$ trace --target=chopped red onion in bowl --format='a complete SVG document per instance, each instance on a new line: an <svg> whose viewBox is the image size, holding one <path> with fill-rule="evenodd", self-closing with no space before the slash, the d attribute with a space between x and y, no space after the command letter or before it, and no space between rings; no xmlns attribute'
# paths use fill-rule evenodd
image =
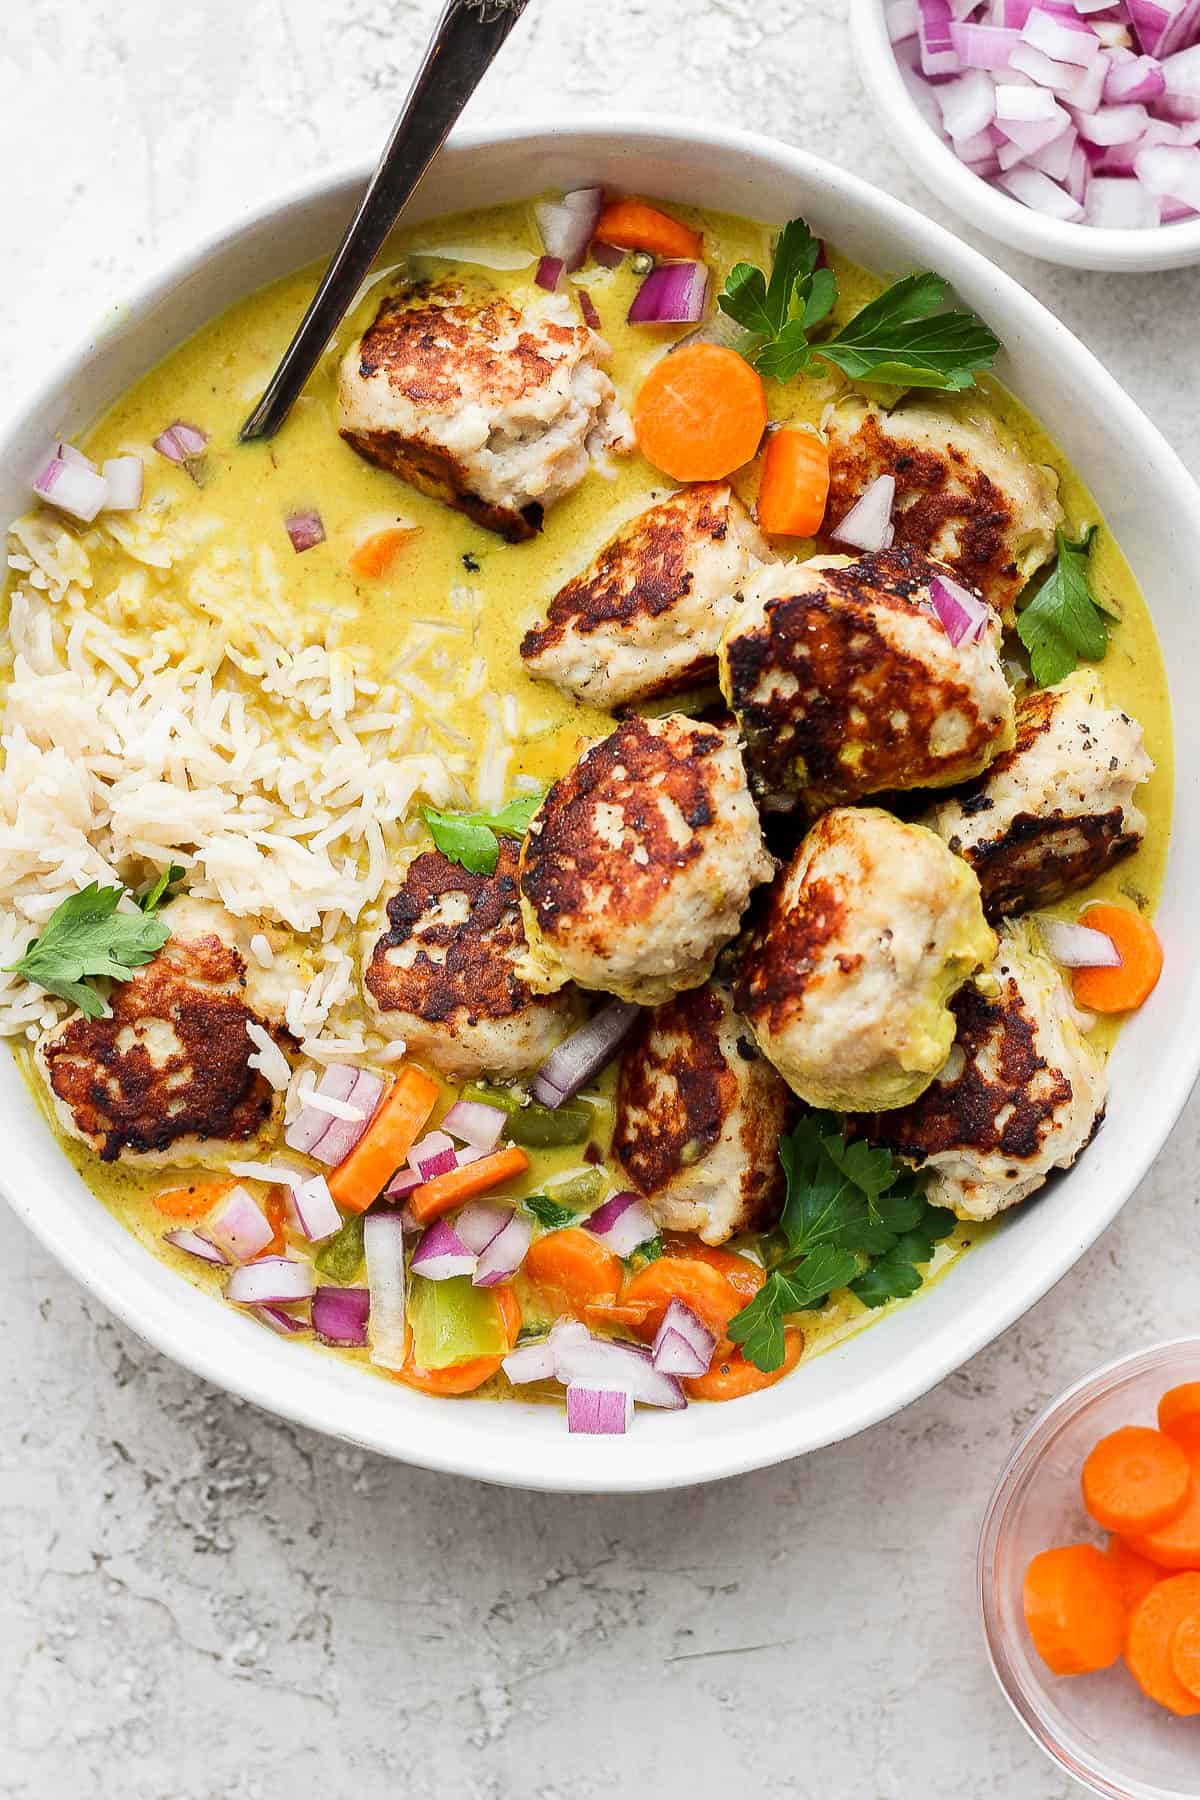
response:
<svg viewBox="0 0 1200 1800"><path fill-rule="evenodd" d="M501 1367L508 1379L515 1385L537 1381L552 1380L555 1376L555 1352L550 1342L548 1338L518 1346L504 1357Z"/></svg>
<svg viewBox="0 0 1200 1800"><path fill-rule="evenodd" d="M641 1244L656 1236L658 1227L644 1199L638 1193L626 1191L617 1194L604 1201L585 1221L586 1229L618 1257L629 1257Z"/></svg>
<svg viewBox="0 0 1200 1800"><path fill-rule="evenodd" d="M502 1108L490 1106L484 1102L459 1099L451 1107L441 1122L441 1130L485 1153L494 1150L504 1130L507 1114Z"/></svg>
<svg viewBox="0 0 1200 1800"><path fill-rule="evenodd" d="M408 1157L409 1166L419 1174L422 1183L433 1180L442 1175L450 1172L458 1166L458 1157L454 1143L448 1134L439 1129L429 1133L414 1146Z"/></svg>
<svg viewBox="0 0 1200 1800"><path fill-rule="evenodd" d="M580 267L585 259L603 206L603 188L594 186L573 190L564 194L561 201L540 202L534 209L547 257L559 261L566 272L571 273Z"/></svg>
<svg viewBox="0 0 1200 1800"><path fill-rule="evenodd" d="M473 1278L473 1285L485 1288L495 1286L510 1279L517 1271L527 1255L532 1239L532 1225L527 1218L519 1214L515 1214L479 1255Z"/></svg>
<svg viewBox="0 0 1200 1800"><path fill-rule="evenodd" d="M1106 934L1082 924L1064 921L1045 915L1035 915L1039 935L1049 955L1065 968L1121 967L1122 959L1118 948Z"/></svg>
<svg viewBox="0 0 1200 1800"><path fill-rule="evenodd" d="M261 1323L281 1336L288 1336L310 1329L309 1324L305 1319L297 1317L287 1312L283 1306L267 1304L259 1306L253 1306L248 1309Z"/></svg>
<svg viewBox="0 0 1200 1800"><path fill-rule="evenodd" d="M294 550L298 554L310 550L325 541L326 534L320 513L314 509L291 512L285 518L285 528Z"/></svg>
<svg viewBox="0 0 1200 1800"><path fill-rule="evenodd" d="M513 1207L486 1201L472 1201L463 1207L454 1219L454 1229L467 1249L477 1255L482 1255L514 1218Z"/></svg>
<svg viewBox="0 0 1200 1800"><path fill-rule="evenodd" d="M887 546L892 526L892 513L896 489L895 476L881 474L866 488L855 504L830 534L835 540L847 543L866 552L877 551Z"/></svg>
<svg viewBox="0 0 1200 1800"><path fill-rule="evenodd" d="M716 1349L717 1338L692 1310L676 1299L669 1303L651 1348L653 1365L661 1373L682 1377L695 1377L707 1373Z"/></svg>
<svg viewBox="0 0 1200 1800"><path fill-rule="evenodd" d="M932 578L929 585L930 601L954 648L980 641L986 632L991 616L991 611L986 601L949 577L940 575Z"/></svg>
<svg viewBox="0 0 1200 1800"><path fill-rule="evenodd" d="M632 1029L640 1010L635 1003L614 999L602 1006L594 1015L554 1048L532 1084L532 1098L552 1110L572 1098L602 1069L612 1060L624 1039Z"/></svg>
<svg viewBox="0 0 1200 1800"><path fill-rule="evenodd" d="M342 1220L325 1176L316 1174L291 1187L290 1192L290 1206L300 1230L309 1241L318 1242L333 1235L341 1228Z"/></svg>
<svg viewBox="0 0 1200 1800"><path fill-rule="evenodd" d="M235 1269L226 1283L225 1295L229 1301L241 1305L287 1304L308 1298L313 1294L315 1283L311 1265L281 1256L264 1257Z"/></svg>
<svg viewBox="0 0 1200 1800"><path fill-rule="evenodd" d="M213 1265L228 1266L229 1258L215 1245L209 1242L196 1231L188 1228L180 1228L163 1233L164 1241L173 1247Z"/></svg>
<svg viewBox="0 0 1200 1800"><path fill-rule="evenodd" d="M629 309L628 320L629 324L697 324L703 321L709 283L709 271L705 264L697 262L670 262L658 265L647 275Z"/></svg>
<svg viewBox="0 0 1200 1800"><path fill-rule="evenodd" d="M362 1346L366 1344L370 1302L369 1290L361 1287L341 1287L318 1284L313 1295L311 1317L313 1331L325 1342L338 1345Z"/></svg>
<svg viewBox="0 0 1200 1800"><path fill-rule="evenodd" d="M629 1429L633 1413L633 1396L626 1389L585 1383L571 1383L566 1390L566 1404L568 1431L574 1434L597 1435L625 1434Z"/></svg>
<svg viewBox="0 0 1200 1800"><path fill-rule="evenodd" d="M239 1184L226 1193L205 1219L202 1235L212 1243L232 1262L244 1262L260 1254L274 1239L274 1230L261 1209L246 1189Z"/></svg>
<svg viewBox="0 0 1200 1800"><path fill-rule="evenodd" d="M565 272L565 264L561 258L545 256L539 260L534 278L536 285L549 292L557 292Z"/></svg>
<svg viewBox="0 0 1200 1800"><path fill-rule="evenodd" d="M446 1219L439 1219L429 1226L422 1237L411 1259L411 1273L437 1281L475 1273L478 1259L474 1253L470 1252L451 1224Z"/></svg>
<svg viewBox="0 0 1200 1800"><path fill-rule="evenodd" d="M39 498L82 523L90 523L107 503L109 491L107 481L79 452L67 455L74 447L60 444L40 469L32 484L33 491Z"/></svg>
<svg viewBox="0 0 1200 1800"><path fill-rule="evenodd" d="M144 465L141 457L136 455L123 455L108 459L103 463L102 474L108 490L104 511L135 511L141 506L144 488Z"/></svg>

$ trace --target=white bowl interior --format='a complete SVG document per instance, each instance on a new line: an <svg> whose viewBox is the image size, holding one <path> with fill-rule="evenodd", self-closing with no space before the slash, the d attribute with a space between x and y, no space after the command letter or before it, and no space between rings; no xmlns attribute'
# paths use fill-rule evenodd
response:
<svg viewBox="0 0 1200 1800"><path fill-rule="evenodd" d="M760 1467L852 1434L911 1401L1005 1328L1064 1273L1118 1211L1161 1146L1191 1087L1200 1058L1193 1021L1200 998L1199 923L1192 897L1200 884L1200 714L1184 702L1200 683L1200 650L1192 616L1191 571L1200 565L1200 496L1178 459L1102 368L1035 300L950 234L855 178L763 138L640 121L462 137L439 161L419 194L414 219L514 198L586 179L780 222L800 212L852 257L885 274L930 266L948 277L1005 342L1001 378L1042 417L1089 481L1154 608L1176 699L1177 829L1160 919L1170 974L1123 1035L1115 1057L1108 1123L1076 1171L1024 1208L920 1298L753 1399L663 1417L643 1409L626 1439L569 1439L558 1410L524 1403L446 1405L277 1338L186 1284L148 1255L93 1198L62 1155L9 1057L0 1058L0 1100L8 1126L0 1187L43 1242L137 1332L198 1373L290 1418L412 1462L516 1485L575 1491L623 1491L680 1485ZM46 442L84 426L138 375L233 299L330 251L362 186L362 171L310 188L236 226L171 270L64 364L21 418L0 434L0 512L7 519L26 506L28 476Z"/></svg>
<svg viewBox="0 0 1200 1800"><path fill-rule="evenodd" d="M1036 212L971 172L921 113L905 83L890 43L883 0L851 0L851 25L859 69L869 93L887 121L895 147L931 190L977 227L1010 247L1071 267L1118 272L1141 272L1189 266L1200 261L1200 219L1179 221L1144 230L1123 230L1055 220Z"/></svg>

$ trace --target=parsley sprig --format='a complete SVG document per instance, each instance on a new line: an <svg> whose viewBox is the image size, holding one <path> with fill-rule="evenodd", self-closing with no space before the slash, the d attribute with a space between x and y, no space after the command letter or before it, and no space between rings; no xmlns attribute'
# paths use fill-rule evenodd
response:
<svg viewBox="0 0 1200 1800"><path fill-rule="evenodd" d="M1028 653L1035 682L1042 687L1054 685L1076 669L1079 658L1098 660L1105 655L1108 642L1107 605L1095 594L1090 581L1090 558L1097 527L1091 525L1078 540L1068 540L1061 528L1057 531L1058 555L1052 570L1017 617L1017 632Z"/></svg>
<svg viewBox="0 0 1200 1800"><path fill-rule="evenodd" d="M792 220L779 235L769 277L753 264L739 263L731 270L717 304L752 336L744 352L761 374L785 382L795 377L817 356L833 364L853 380L896 386L958 391L973 386L976 372L990 367L1000 348L999 340L977 316L966 310L945 310L947 282L931 272L912 274L897 282L860 311L835 335L812 343L809 334L829 316L839 296L834 271L817 265L821 246L803 219Z"/></svg>
<svg viewBox="0 0 1200 1800"><path fill-rule="evenodd" d="M170 929L155 913L170 884L184 871L171 869L140 899L138 911L120 912L116 909L127 891L121 887L102 888L94 882L61 903L22 956L4 971L19 974L61 998L77 1005L86 1018L108 1017L110 1006L89 982L100 977L123 981L130 979L134 970L150 961L169 939Z"/></svg>
<svg viewBox="0 0 1200 1800"><path fill-rule="evenodd" d="M472 873L490 875L496 870L499 854L498 835L523 837L544 796L540 793L519 796L497 812L480 811L460 813L445 813L426 806L422 811L436 847L450 860L459 864Z"/></svg>
<svg viewBox="0 0 1200 1800"><path fill-rule="evenodd" d="M857 1140L844 1142L840 1123L833 1115L814 1113L802 1119L792 1133L780 1139L779 1151L786 1178L786 1196L779 1224L782 1243L769 1265L768 1278L753 1301L731 1320L727 1334L742 1347L745 1358L767 1373L783 1363L785 1317L818 1306L834 1289L847 1288L871 1308L914 1293L922 1283L921 1268L931 1260L936 1243L954 1229L954 1214L928 1204L919 1181L888 1152Z"/></svg>

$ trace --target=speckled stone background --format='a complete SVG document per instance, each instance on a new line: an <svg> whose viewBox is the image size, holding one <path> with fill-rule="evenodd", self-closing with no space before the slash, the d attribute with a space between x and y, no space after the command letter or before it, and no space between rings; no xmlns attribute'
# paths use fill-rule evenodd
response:
<svg viewBox="0 0 1200 1800"><path fill-rule="evenodd" d="M849 1796L849 1800L1063 1799L1075 1790L1024 1737L994 1685L980 1643L973 1588L974 1541L989 1485L1022 1426L1058 1388L1113 1352L1196 1325L1188 1268L1162 1252L1194 1230L1200 1106L1193 1104L1151 1177L1099 1245L1017 1328L923 1401L866 1436L800 1463L675 1497L575 1500L504 1492L394 1466L274 1422L177 1370L111 1320L4 1213L0 1222L0 1794L33 1800L250 1800L307 1792L338 1800L586 1800L610 1794ZM4 8L0 48L0 148L5 210L0 366L5 402L40 359L57 356L113 298L201 228L324 164L375 154L435 11L431 0L27 0ZM906 175L859 88L838 0L538 0L475 103L475 117L651 107L760 128L817 150L941 216L938 205ZM1094 348L1200 471L1192 368L1179 360L1181 322L1200 316L1200 272L1127 279L1070 274L999 253Z"/></svg>

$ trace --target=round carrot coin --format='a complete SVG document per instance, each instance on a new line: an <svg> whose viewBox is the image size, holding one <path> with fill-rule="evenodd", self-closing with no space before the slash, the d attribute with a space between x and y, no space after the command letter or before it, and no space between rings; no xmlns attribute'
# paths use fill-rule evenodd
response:
<svg viewBox="0 0 1200 1800"><path fill-rule="evenodd" d="M744 1306L752 1300L766 1280L766 1270L747 1257L723 1247L707 1245L694 1238L668 1233L663 1236L664 1253L670 1257L693 1258L718 1270L739 1295Z"/></svg>
<svg viewBox="0 0 1200 1800"><path fill-rule="evenodd" d="M1162 1570L1137 1552L1119 1536L1110 1536L1104 1553L1114 1572L1126 1611L1130 1612L1162 1577Z"/></svg>
<svg viewBox="0 0 1200 1800"><path fill-rule="evenodd" d="M1200 1612L1188 1614L1175 1629L1171 1641L1171 1666L1176 1677L1184 1688L1195 1698L1200 1699Z"/></svg>
<svg viewBox="0 0 1200 1800"><path fill-rule="evenodd" d="M767 422L767 403L762 380L750 364L733 350L714 344L690 344L663 356L644 380L634 405L634 423L638 445L648 462L680 482L724 479L755 457Z"/></svg>
<svg viewBox="0 0 1200 1800"><path fill-rule="evenodd" d="M1084 1674L1111 1666L1121 1653L1125 1627L1125 1612L1115 1576L1103 1553L1093 1545L1077 1544L1048 1549L1031 1559L1022 1588L1025 1621L1038 1654L1054 1673L1064 1675Z"/></svg>
<svg viewBox="0 0 1200 1800"><path fill-rule="evenodd" d="M1163 1579L1142 1600L1129 1618L1125 1649L1125 1660L1136 1681L1148 1697L1178 1716L1200 1714L1200 1699L1187 1688L1173 1666L1174 1637L1182 1623L1200 1612L1200 1574L1190 1572Z"/></svg>
<svg viewBox="0 0 1200 1800"><path fill-rule="evenodd" d="M717 1402L731 1400L769 1388L795 1368L803 1352L805 1340L803 1331L798 1326L786 1326L785 1331L785 1347L784 1360L778 1369L766 1373L745 1359L740 1349L730 1349L725 1355L719 1346L712 1364L704 1375L685 1379L683 1385L690 1398Z"/></svg>
<svg viewBox="0 0 1200 1800"><path fill-rule="evenodd" d="M1108 1531L1139 1534L1167 1525L1182 1512L1187 1501L1191 1479L1188 1458L1179 1445L1164 1433L1147 1427L1131 1426L1119 1429L1099 1441L1084 1461L1081 1483L1084 1503L1092 1517Z"/></svg>
<svg viewBox="0 0 1200 1800"><path fill-rule="evenodd" d="M652 1341L672 1300L677 1300L690 1309L720 1340L725 1340L727 1324L744 1305L742 1297L722 1272L705 1261L689 1257L664 1256L642 1268L626 1282L621 1298L624 1304L650 1302L644 1321L633 1329L646 1341Z"/></svg>
<svg viewBox="0 0 1200 1800"><path fill-rule="evenodd" d="M1190 1382L1178 1385L1164 1393L1159 1402L1157 1412L1159 1429L1179 1443L1190 1456L1200 1454L1200 1382Z"/></svg>
<svg viewBox="0 0 1200 1800"><path fill-rule="evenodd" d="M1161 1568L1177 1570L1200 1570L1200 1479L1196 1473L1200 1468L1200 1461L1192 1459L1192 1480L1183 1509L1165 1525L1144 1533L1126 1535L1131 1548Z"/></svg>
<svg viewBox="0 0 1200 1800"><path fill-rule="evenodd" d="M595 1237L579 1227L568 1227L536 1239L527 1253L521 1272L538 1290L554 1313L583 1318L588 1307L609 1306L617 1300L623 1275L621 1261Z"/></svg>
<svg viewBox="0 0 1200 1800"><path fill-rule="evenodd" d="M1163 967L1162 946L1152 923L1132 909L1096 902L1085 909L1079 922L1110 937L1122 957L1121 965L1115 968L1084 968L1073 971L1072 985L1076 1003L1086 1010L1104 1013L1119 1013L1134 1010L1144 1002L1156 985Z"/></svg>

